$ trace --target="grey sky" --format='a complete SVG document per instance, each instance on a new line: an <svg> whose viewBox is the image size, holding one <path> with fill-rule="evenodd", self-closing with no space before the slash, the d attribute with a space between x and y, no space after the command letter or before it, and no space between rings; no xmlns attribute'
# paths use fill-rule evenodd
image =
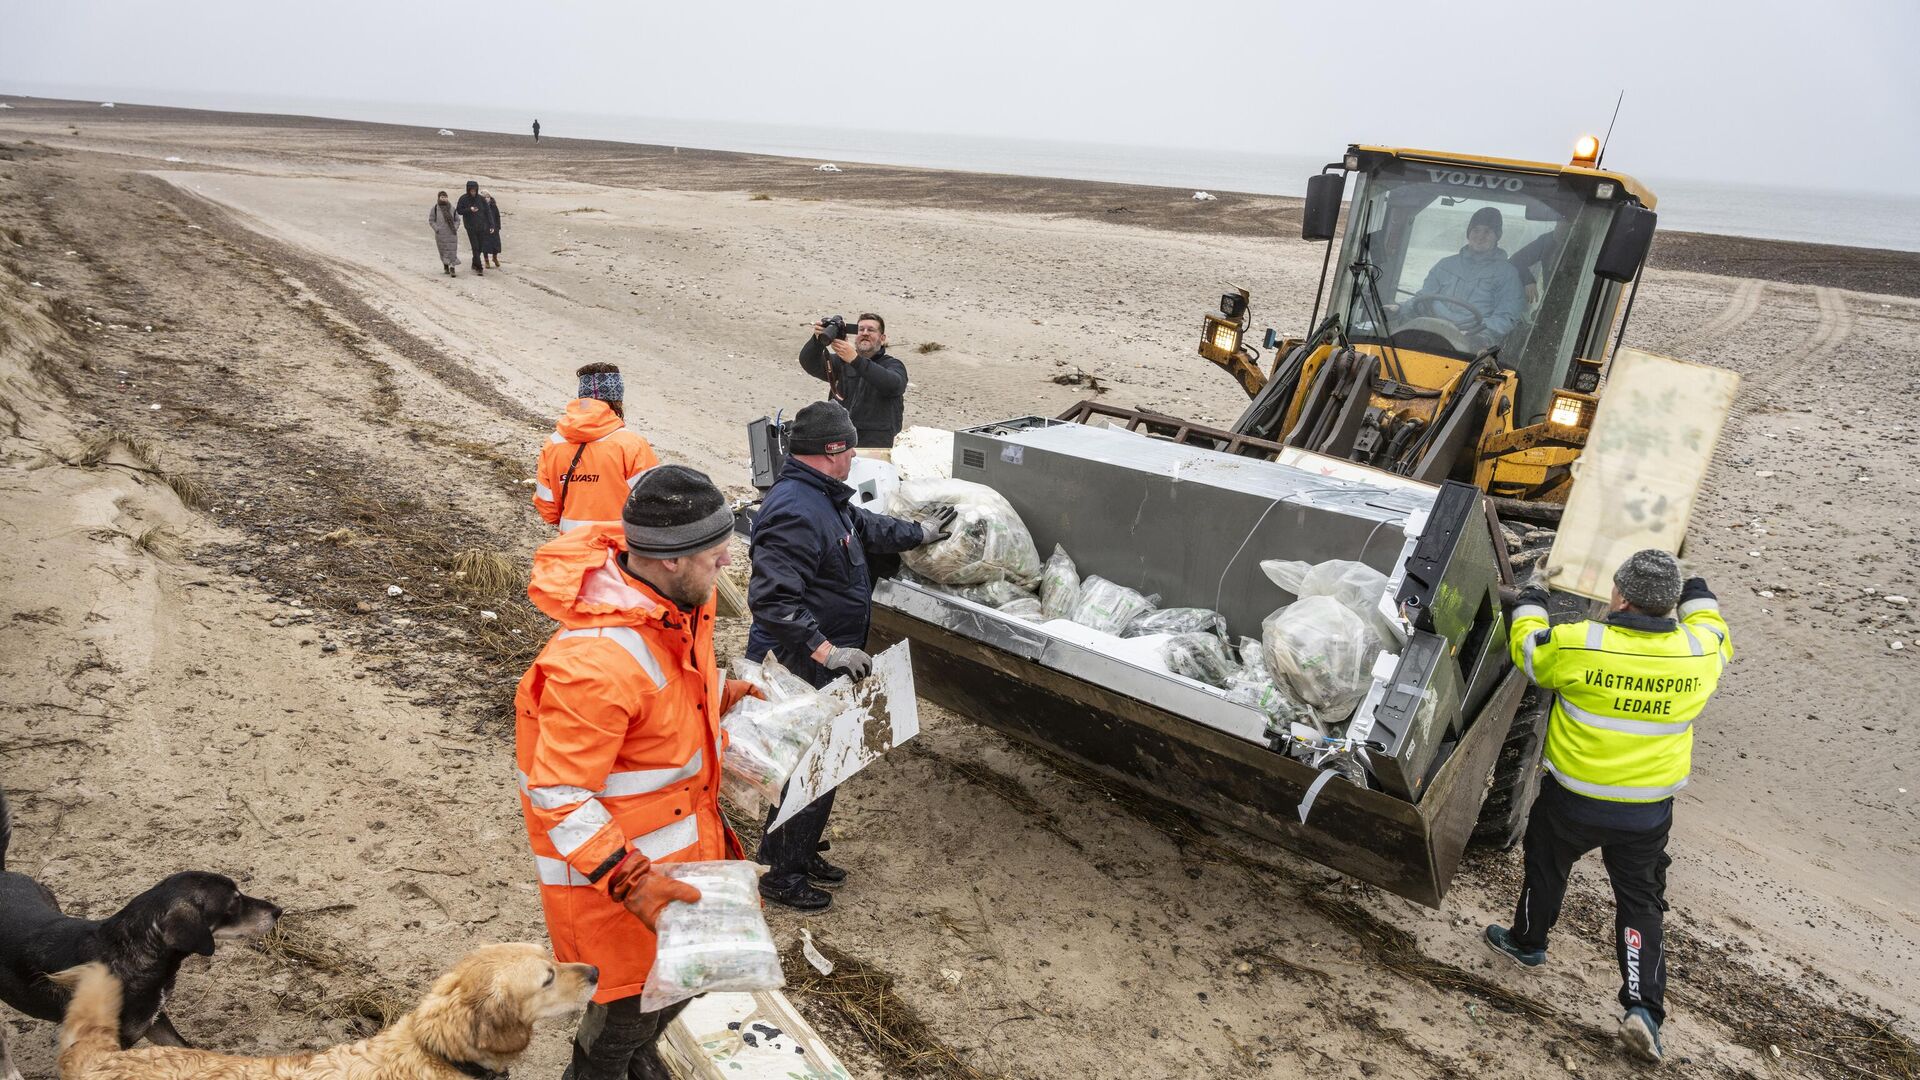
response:
<svg viewBox="0 0 1920 1080"><path fill-rule="evenodd" d="M1603 130L1618 87L1629 93L1607 162L1646 175L1920 193L1920 2L1723 3L1237 3L904 2L675 4L477 0L465 3L341 0L318 4L197 0L191 3L0 0L0 91L146 89L163 104L169 92L209 95L434 103L459 101L534 114L574 111L1328 154L1355 140L1558 160L1582 130Z"/></svg>

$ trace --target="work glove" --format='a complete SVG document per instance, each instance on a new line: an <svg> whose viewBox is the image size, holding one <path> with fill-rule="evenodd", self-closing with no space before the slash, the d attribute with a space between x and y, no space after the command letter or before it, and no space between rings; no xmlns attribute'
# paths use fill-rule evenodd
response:
<svg viewBox="0 0 1920 1080"><path fill-rule="evenodd" d="M1550 580L1561 573L1562 567L1547 568L1543 559L1535 563L1528 575L1513 588L1501 590L1501 599L1509 606L1528 604L1544 607L1548 605Z"/></svg>
<svg viewBox="0 0 1920 1080"><path fill-rule="evenodd" d="M920 519L919 523L922 530L921 546L932 544L949 537L958 512L956 507L951 505L942 505Z"/></svg>
<svg viewBox="0 0 1920 1080"><path fill-rule="evenodd" d="M651 931L656 930L659 916L669 902L697 903L701 897L700 891L687 883L669 878L653 870L650 859L637 851L632 851L609 873L608 892L611 898L622 905Z"/></svg>
<svg viewBox="0 0 1920 1080"><path fill-rule="evenodd" d="M856 681L866 678L871 674L873 662L872 657L864 651L857 648L834 646L824 661L824 666L830 669L844 672Z"/></svg>

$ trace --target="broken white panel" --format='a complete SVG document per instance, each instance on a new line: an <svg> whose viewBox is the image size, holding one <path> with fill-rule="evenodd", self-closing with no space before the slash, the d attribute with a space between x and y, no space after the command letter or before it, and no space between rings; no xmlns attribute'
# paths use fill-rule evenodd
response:
<svg viewBox="0 0 1920 1080"><path fill-rule="evenodd" d="M768 829L777 828L810 803L918 733L917 698L913 678L909 641L903 640L874 657L873 674L853 687L854 704L834 717L819 739L801 756L789 780L778 813Z"/></svg>
<svg viewBox="0 0 1920 1080"><path fill-rule="evenodd" d="M1739 385L1738 373L1624 348L1615 357L1585 448L1573 467L1575 480L1546 566L1560 570L1552 587L1600 601L1610 599L1613 571L1632 553L1648 548L1678 551Z"/></svg>
<svg viewBox="0 0 1920 1080"><path fill-rule="evenodd" d="M695 997L672 1022L657 1047L673 1075L683 1080L849 1080L850 1074L825 1041L797 1012L779 990L748 993L711 993Z"/></svg>

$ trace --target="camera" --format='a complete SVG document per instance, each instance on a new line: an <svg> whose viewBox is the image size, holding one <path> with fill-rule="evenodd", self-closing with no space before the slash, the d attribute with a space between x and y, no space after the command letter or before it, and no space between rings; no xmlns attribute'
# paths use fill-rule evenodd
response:
<svg viewBox="0 0 1920 1080"><path fill-rule="evenodd" d="M822 317L818 321L822 327L821 335L824 340L829 342L854 336L857 327L847 325L845 318L836 314Z"/></svg>

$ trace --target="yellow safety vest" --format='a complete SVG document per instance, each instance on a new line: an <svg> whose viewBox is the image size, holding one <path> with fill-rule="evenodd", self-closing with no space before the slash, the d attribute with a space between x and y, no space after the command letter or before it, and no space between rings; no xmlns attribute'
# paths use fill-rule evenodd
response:
<svg viewBox="0 0 1920 1080"><path fill-rule="evenodd" d="M1544 752L1545 767L1566 790L1597 799L1624 802L1655 802L1672 796L1687 784L1691 767L1692 728L1733 654L1730 636L1715 599L1708 595L1681 604L1677 621L1622 612L1606 620L1549 625L1547 610L1531 603L1515 608L1510 640L1512 658L1535 684L1554 692Z"/></svg>

